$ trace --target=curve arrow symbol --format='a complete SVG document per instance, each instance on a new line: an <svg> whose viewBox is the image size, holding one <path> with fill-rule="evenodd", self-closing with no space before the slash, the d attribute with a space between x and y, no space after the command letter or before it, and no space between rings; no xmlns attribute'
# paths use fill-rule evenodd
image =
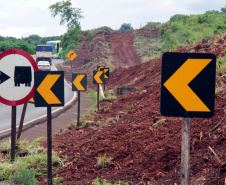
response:
<svg viewBox="0 0 226 185"><path fill-rule="evenodd" d="M188 85L212 60L213 59L189 59L185 61L185 62L167 81L163 84L174 97L182 106L186 111L209 112L211 112L210 110L194 92Z"/></svg>
<svg viewBox="0 0 226 185"><path fill-rule="evenodd" d="M4 82L10 78L10 77L1 71L0 72L0 84Z"/></svg>
<svg viewBox="0 0 226 185"><path fill-rule="evenodd" d="M38 87L37 90L39 93L48 104L61 104L60 100L56 97L56 96L51 90L52 87L61 75L59 74L48 74L42 82Z"/></svg>
<svg viewBox="0 0 226 185"><path fill-rule="evenodd" d="M71 53L70 55L70 59L73 54L74 56L74 53Z"/></svg>
<svg viewBox="0 0 226 185"><path fill-rule="evenodd" d="M75 77L75 81L74 79L73 83L78 90L80 91L84 91L85 89L81 84L82 79L86 76L84 75L78 75L76 79Z"/></svg>
<svg viewBox="0 0 226 185"><path fill-rule="evenodd" d="M96 76L95 74L94 78L98 84L103 84L103 82L100 78L100 77L103 73L103 71L97 71Z"/></svg>

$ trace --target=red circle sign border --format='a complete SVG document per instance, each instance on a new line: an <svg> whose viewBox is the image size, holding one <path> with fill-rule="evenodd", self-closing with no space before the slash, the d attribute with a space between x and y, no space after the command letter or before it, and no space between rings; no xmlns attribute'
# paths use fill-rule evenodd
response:
<svg viewBox="0 0 226 185"><path fill-rule="evenodd" d="M0 54L0 60L6 56L12 54L16 54L24 56L31 64L34 70L34 71L38 71L38 68L36 63L32 56L26 52L22 50L16 49L9 49L11 50L7 50ZM0 96L0 102L6 105L13 106L15 106L23 104L29 101L34 95L34 85L33 87L30 92L31 93L29 93L23 98L19 100L13 101L8 100Z"/></svg>

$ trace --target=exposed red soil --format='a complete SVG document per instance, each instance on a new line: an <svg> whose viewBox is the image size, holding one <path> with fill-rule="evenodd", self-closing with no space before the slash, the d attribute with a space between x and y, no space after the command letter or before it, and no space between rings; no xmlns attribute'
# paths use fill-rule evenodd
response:
<svg viewBox="0 0 226 185"><path fill-rule="evenodd" d="M113 33L112 37L108 34L108 38L111 43L111 52L115 60L122 60L122 66L136 65L125 68L119 68L110 74L110 78L106 85L108 89L112 90L117 86L129 86L138 88L128 94L122 96L118 95L118 99L102 101L100 105L101 112L91 113L86 118L92 121L83 128L77 128L71 125L66 132L62 134L53 135L53 150L56 151L61 158L65 159L65 166L52 175L55 177L63 177L63 184L70 184L87 185L92 184L93 180L97 177L108 180L107 182L113 183L119 180L135 185L140 184L180 184L181 148L181 138L182 118L164 117L160 113L161 58L155 59L145 63L139 63L132 45L133 39L133 32L126 34ZM199 118L191 119L191 135L190 142L191 146L190 163L190 174L191 184L203 184L207 185L220 184L224 185L226 177L226 127L226 92L225 88L226 80L226 76L220 76L217 82L219 86L216 90L215 109L215 114L211 119ZM222 56L224 51L218 48L225 48L226 40L219 40L214 44L210 45L211 50L205 51L214 53L218 56ZM97 156L105 156L113 158L109 166L99 169L97 163ZM200 44L192 48L179 48L176 52L198 52L206 44ZM78 63L85 61L85 54L85 47L78 51L84 58L80 57L76 59ZM65 71L67 79L71 80L69 72L65 67L60 68ZM122 59L122 56L134 57L134 63L130 61L132 59ZM47 179L39 177L41 183L45 184ZM219 159L215 156L209 147L214 150ZM80 68L80 73L88 70ZM160 120L164 124L156 125ZM72 71L78 71L75 66ZM47 146L44 141L43 145Z"/></svg>

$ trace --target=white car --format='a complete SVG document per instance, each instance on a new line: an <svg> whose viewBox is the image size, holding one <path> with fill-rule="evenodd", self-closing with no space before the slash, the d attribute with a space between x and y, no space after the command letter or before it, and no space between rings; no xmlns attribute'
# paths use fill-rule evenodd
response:
<svg viewBox="0 0 226 185"><path fill-rule="evenodd" d="M50 63L47 61L39 61L37 65L38 65L38 69L41 71L50 71L51 69Z"/></svg>

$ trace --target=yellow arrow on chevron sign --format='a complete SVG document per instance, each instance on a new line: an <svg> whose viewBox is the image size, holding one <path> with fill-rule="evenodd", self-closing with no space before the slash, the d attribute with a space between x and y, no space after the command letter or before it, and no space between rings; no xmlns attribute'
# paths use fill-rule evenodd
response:
<svg viewBox="0 0 226 185"><path fill-rule="evenodd" d="M48 104L61 104L60 100L59 100L51 90L52 87L61 75L59 74L48 74L42 82L38 87L37 90L42 97Z"/></svg>
<svg viewBox="0 0 226 185"><path fill-rule="evenodd" d="M209 112L211 112L207 106L200 99L193 91L188 85L208 64L213 60L211 59L188 59L164 84L164 85L172 95L173 95L186 111Z"/></svg>
<svg viewBox="0 0 226 185"><path fill-rule="evenodd" d="M94 77L94 78L98 84L103 84L103 82L100 78L100 77L103 73L105 71L97 71L97 72Z"/></svg>
<svg viewBox="0 0 226 185"><path fill-rule="evenodd" d="M105 74L107 73L109 69L107 68L105 68L104 71L104 78L108 78L109 77Z"/></svg>
<svg viewBox="0 0 226 185"><path fill-rule="evenodd" d="M79 75L74 79L73 83L78 90L79 91L84 91L85 89L81 84L82 79L86 76L84 75Z"/></svg>

